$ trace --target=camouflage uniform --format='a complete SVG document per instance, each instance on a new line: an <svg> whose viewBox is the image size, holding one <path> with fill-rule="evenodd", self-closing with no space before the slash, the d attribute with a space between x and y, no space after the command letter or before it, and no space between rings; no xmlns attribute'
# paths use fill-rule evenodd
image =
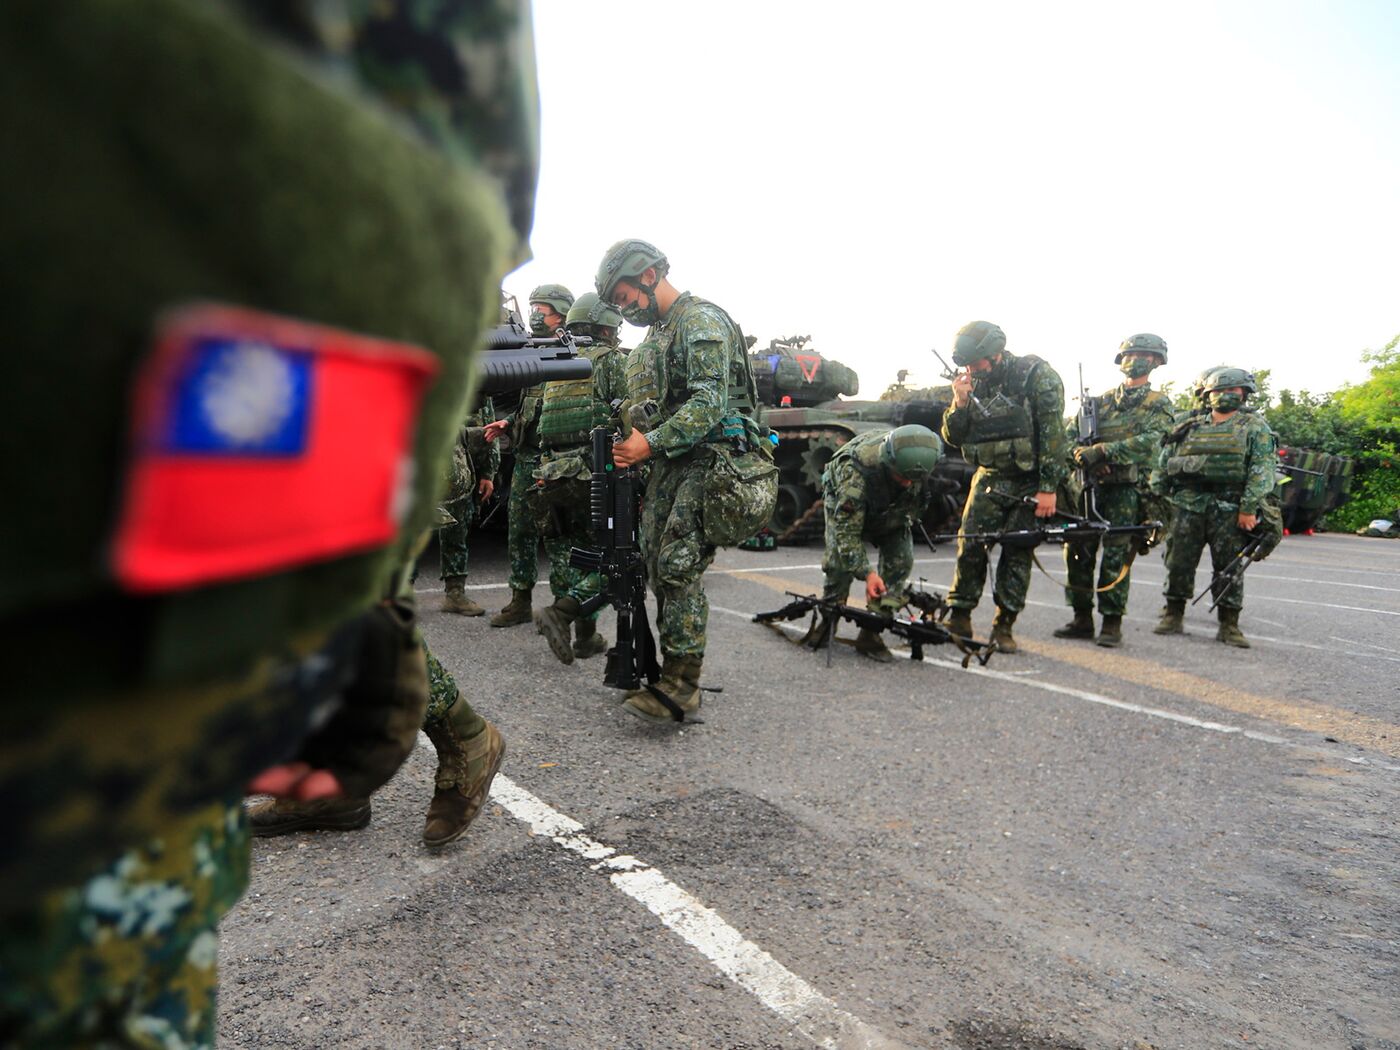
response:
<svg viewBox="0 0 1400 1050"><path fill-rule="evenodd" d="M997 371L974 382L974 393L984 408L996 414L987 419L971 404L950 407L942 419L943 440L960 447L966 459L977 466L961 521L961 533L1001 532L1035 527L1034 508L1023 501L1039 492L1055 492L1068 473L1064 458L1064 397L1061 379L1049 364L1031 355L1017 356L1003 350L1003 360ZM953 609L974 609L980 600L988 567L988 547L981 542L960 538L953 584L947 598ZM998 608L1016 614L1024 607L1032 565L1031 549L1001 547L992 593Z"/></svg>
<svg viewBox="0 0 1400 1050"><path fill-rule="evenodd" d="M594 368L590 380L551 383L546 386L541 407L539 432L542 449L540 463L531 485L566 487L572 498L546 500L548 507L541 512L555 519L545 531L544 544L550 560L550 590L555 599L569 597L581 603L599 592L602 583L598 573L588 573L569 565L570 547L590 548L593 544L587 484L590 473L589 431L593 426L605 424L612 416L612 403L626 397L626 352L612 345L584 351Z"/></svg>
<svg viewBox="0 0 1400 1050"><path fill-rule="evenodd" d="M1164 561L1168 574L1162 591L1169 604L1189 602L1194 596L1196 571L1203 547L1209 544L1213 569L1220 572L1236 555L1246 539L1236 520L1239 513L1261 514L1276 485L1277 444L1274 434L1262 417L1252 411L1238 410L1222 422L1213 424L1209 413L1194 417L1176 429L1160 450L1150 484L1152 492L1165 495L1174 507L1173 520L1166 536ZM1243 607L1243 578L1239 579L1219 598L1219 609L1237 612Z"/></svg>
<svg viewBox="0 0 1400 1050"><path fill-rule="evenodd" d="M490 397L486 397L477 410L469 414L459 432L449 476L449 498L443 505L455 523L439 527L440 578L466 577L468 572L468 537L471 526L475 524L478 505L477 484L482 480L494 480L500 465L500 451L498 443L481 440L481 428L495 418L495 409Z"/></svg>
<svg viewBox="0 0 1400 1050"><path fill-rule="evenodd" d="M890 594L902 594L913 567L912 527L926 509L929 497L927 486L920 484L902 486L893 480L880 459L886 431L861 433L842 446L828 463L822 477L825 514L824 595L847 601L852 582L864 579L872 571L866 547L867 540L878 548L879 572Z"/></svg>
<svg viewBox="0 0 1400 1050"><path fill-rule="evenodd" d="M654 399L659 412L646 437L652 453L639 537L658 604L657 625L660 649L665 656L704 656L709 608L701 578L717 550L706 538L703 517L706 474L715 467L711 444L729 441L729 432L738 428L751 443L759 440L753 414L752 381L739 328L722 308L685 292L672 305L665 317L650 328L644 341L629 354L626 367L630 401L638 405Z"/></svg>
<svg viewBox="0 0 1400 1050"><path fill-rule="evenodd" d="M32 913L0 929L0 1041L6 1046L65 1047L111 1045L189 1050L213 1046L215 1040L217 923L247 889L249 841L240 806L234 801L214 804L189 819L173 822L161 837L129 851L82 886L49 894Z"/></svg>
<svg viewBox="0 0 1400 1050"><path fill-rule="evenodd" d="M55 245L53 259L32 253L11 275L11 331L30 357L0 395L3 490L25 493L26 511L0 520L0 629L28 658L10 667L10 693L0 711L0 792L14 801L0 820L0 1041L7 1046L209 1046L213 1039L216 923L246 886L249 855L236 799L251 776L288 753L327 694L303 687L325 665L339 626L360 615L435 515L456 413L466 393L475 338L495 314L500 275L523 258L533 210L537 119L528 10L514 2L392 0L379 4L150 1L134 7L16 0L0 9L0 122L12 151L0 172L7 208L0 216L0 244ZM210 299L427 347L439 369L412 425L413 481L399 537L378 547L153 593L126 588L114 574L108 546L120 514L133 382L151 360L155 320L173 304ZM70 660L75 630L104 624L79 667ZM71 413L39 408L54 389L64 389ZM8 455L16 439L47 451L45 457ZM242 164L229 168L228 142L237 141ZM360 789L390 774L357 774ZM350 787L352 770L330 767Z"/></svg>
<svg viewBox="0 0 1400 1050"><path fill-rule="evenodd" d="M1108 460L1090 468L1098 478L1096 506L1099 514L1112 525L1136 525L1145 520L1143 493L1163 436L1176 422L1169 397L1144 385L1130 388L1122 385L1099 398L1099 436ZM1106 616L1123 616L1126 610L1131 579L1124 569L1138 540L1130 535L1104 539L1097 586L1094 581L1094 569L1099 547L1099 541L1066 543L1063 548L1067 572L1066 602L1080 612L1093 610L1095 587L1108 588L1098 592L1099 611ZM1078 438L1078 427L1072 424L1066 434L1072 444Z"/></svg>
<svg viewBox="0 0 1400 1050"><path fill-rule="evenodd" d="M538 526L528 501L541 455L538 432L539 414L545 386L539 385L522 391L520 407L508 417L514 458L508 504L508 550L510 566L508 584L513 592L530 592L538 579L538 551L541 538Z"/></svg>

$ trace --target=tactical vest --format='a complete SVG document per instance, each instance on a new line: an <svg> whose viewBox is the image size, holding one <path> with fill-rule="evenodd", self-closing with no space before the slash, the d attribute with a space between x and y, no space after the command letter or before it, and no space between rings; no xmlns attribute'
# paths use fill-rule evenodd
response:
<svg viewBox="0 0 1400 1050"><path fill-rule="evenodd" d="M1207 416L1190 428L1166 463L1166 474L1175 487L1194 487L1241 490L1246 480L1247 457L1249 446L1248 417L1236 413L1222 423L1212 423Z"/></svg>
<svg viewBox="0 0 1400 1050"><path fill-rule="evenodd" d="M545 450L555 450L588 444L590 432L594 427L607 424L611 416L611 408L595 395L595 378L602 360L609 354L619 352L613 346L585 353L594 368L594 376L581 379L552 382L546 385L541 403L538 426L538 435L541 448Z"/></svg>
<svg viewBox="0 0 1400 1050"><path fill-rule="evenodd" d="M656 422L661 423L670 415L670 407L665 402L670 390L668 367L669 351L686 313L694 307L714 304L686 293L672 306L673 314L665 325L653 326L644 341L629 354L626 368L628 401L639 405L649 401L656 402L661 410ZM705 438L706 442L744 437L751 442L759 440L756 421L757 389L745 347L744 336L739 327L722 308L716 307L728 319L732 332L729 360L726 415Z"/></svg>
<svg viewBox="0 0 1400 1050"><path fill-rule="evenodd" d="M1034 414L1030 393L1032 378L1043 360L1033 355L1009 358L1006 364L1006 375L997 394L990 398L981 397L982 412L969 406L971 420L968 435L962 446L963 457L972 465L1000 472L1029 472L1036 469L1038 456Z"/></svg>
<svg viewBox="0 0 1400 1050"><path fill-rule="evenodd" d="M1102 443L1112 443L1127 440L1137 433L1136 427L1144 410L1151 410L1151 406L1167 400L1166 395L1159 391L1151 390L1136 404L1128 409L1107 400L1116 390L1100 400L1101 409L1098 440ZM1142 472L1137 463L1111 462L1099 481L1110 484L1134 484L1140 479Z"/></svg>
<svg viewBox="0 0 1400 1050"><path fill-rule="evenodd" d="M858 435L839 449L828 465L828 471L840 461L849 462L860 474L864 482L868 502L865 532L876 535L911 524L920 511L924 487L917 484L906 489L894 483L883 463L882 454L886 431L873 431ZM878 494L884 494L883 502L878 501ZM870 500L872 493L877 495L875 502Z"/></svg>

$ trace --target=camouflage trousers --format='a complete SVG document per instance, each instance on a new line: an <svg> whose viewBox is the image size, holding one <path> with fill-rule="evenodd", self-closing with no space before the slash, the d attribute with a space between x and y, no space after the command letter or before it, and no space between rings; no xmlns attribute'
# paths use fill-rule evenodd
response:
<svg viewBox="0 0 1400 1050"><path fill-rule="evenodd" d="M451 673L443 666L420 639L427 662L429 686L429 700L424 719L424 728L440 723L451 714L455 726L463 739L471 739L485 728L485 720L474 710L461 692ZM453 703L460 699L460 706L453 712Z"/></svg>
<svg viewBox="0 0 1400 1050"><path fill-rule="evenodd" d="M1099 562L1098 583L1094 583L1094 570L1100 547L1100 539L1064 544L1064 557L1067 574L1066 602L1077 611L1093 611L1096 587L1108 588L1097 593L1100 614L1119 616L1126 614L1131 575L1123 570L1125 565L1130 566L1137 539L1129 535L1102 539L1102 557ZM1137 488L1129 484L1100 485L1096 504L1100 515L1112 525L1135 525L1141 521L1141 503ZM1110 587L1121 573L1123 578Z"/></svg>
<svg viewBox="0 0 1400 1050"><path fill-rule="evenodd" d="M1164 542L1164 559L1167 575L1163 590L1165 599L1190 602L1194 597L1196 572L1203 548L1209 546L1213 571L1221 571L1238 553L1246 539L1237 522L1238 506L1212 501L1204 511L1194 511L1176 504L1171 526ZM1239 610L1243 607L1243 579L1239 578L1220 598L1219 608Z"/></svg>
<svg viewBox="0 0 1400 1050"><path fill-rule="evenodd" d="M445 509L455 520L453 524L440 527L437 532L440 554L440 579L456 576L466 577L468 571L468 538L470 530L476 519L476 503L474 498L465 498L444 504Z"/></svg>
<svg viewBox="0 0 1400 1050"><path fill-rule="evenodd" d="M971 489L960 523L960 533L991 533L1034 528L1034 508L1021 501L1037 492L1038 480L1034 475L997 475L979 468L972 481ZM980 601L989 565L989 548L983 542L959 539L953 583L948 594L948 603L955 608L974 609ZM1032 567L1032 549L1012 549L1000 544L993 586L993 597L997 606L1017 614L1024 608Z"/></svg>
<svg viewBox="0 0 1400 1050"><path fill-rule="evenodd" d="M508 503L508 551L510 566L508 583L511 590L526 591L532 590L538 578L538 552L540 537L538 526L526 496L535 483L534 473L539 467L539 451L517 452L514 464Z"/></svg>
<svg viewBox="0 0 1400 1050"><path fill-rule="evenodd" d="M875 545L878 553L878 572L891 595L898 595L905 589L913 569L914 555L911 529L906 527L900 530L864 537ZM823 563L825 597L838 597L843 603L849 600L850 588L856 577L853 573L838 570L827 556ZM827 549L831 550L833 546L831 535L833 520L827 517L828 536ZM866 603L872 610L879 603Z"/></svg>
<svg viewBox="0 0 1400 1050"><path fill-rule="evenodd" d="M50 894L36 909L0 922L0 1044L8 1048L90 1047L189 1050L214 1047L216 1020L218 922L246 890L249 874L249 839L241 805L235 801L216 803L171 826L162 837L130 851L82 885Z"/></svg>
<svg viewBox="0 0 1400 1050"><path fill-rule="evenodd" d="M709 605L702 585L702 575L715 556L716 548L705 541L702 527L703 485L707 463L691 454L675 458L653 460L642 514L640 540L650 583L658 602L657 627L660 651L666 656L704 656Z"/></svg>
<svg viewBox="0 0 1400 1050"><path fill-rule="evenodd" d="M600 573L586 571L570 565L570 551L572 547L591 548L594 544L590 530L589 508L586 503L582 505L555 508L561 527L561 535L547 537L544 542L550 565L549 582L552 595L557 600L566 596L582 602L596 595L603 587ZM590 619L597 620L596 611Z"/></svg>

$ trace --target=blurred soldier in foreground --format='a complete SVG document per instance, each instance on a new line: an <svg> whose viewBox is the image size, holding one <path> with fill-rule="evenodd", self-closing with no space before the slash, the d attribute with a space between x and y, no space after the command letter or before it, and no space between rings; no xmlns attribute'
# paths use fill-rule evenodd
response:
<svg viewBox="0 0 1400 1050"><path fill-rule="evenodd" d="M888 432L862 432L840 448L826 466L822 476L825 513L824 596L846 602L852 582L863 579L867 608L876 609L887 594L901 602L914 563L912 529L926 509L930 495L925 484L942 458L942 443L936 434L921 425L905 425ZM862 627L855 643L858 652L881 663L894 660L879 633ZM820 648L829 637L830 624L820 621L814 623L803 643ZM865 543L873 543L878 551L878 572L871 567Z"/></svg>
<svg viewBox="0 0 1400 1050"><path fill-rule="evenodd" d="M550 585L555 603L534 615L535 623L558 659L566 664L604 652L609 647L596 630L596 614L583 616L579 605L600 591L600 577L570 565L570 548L591 546L589 489L591 429L608 424L613 416L613 404L626 396L625 354L618 347L622 314L591 291L579 296L567 313L566 326L570 333L594 339L592 348L584 352L593 366L590 379L551 382L544 387L538 427L541 456L532 487L533 511L550 560ZM570 625L576 638L570 643Z"/></svg>
<svg viewBox="0 0 1400 1050"><path fill-rule="evenodd" d="M1172 430L1163 441L1151 480L1152 492L1165 494L1175 508L1165 547L1166 580L1163 591L1166 601L1155 634L1183 634L1185 605L1192 599L1197 566L1204 546L1209 545L1213 570L1219 575L1235 558L1257 527L1281 535L1282 519L1266 505L1276 486L1276 440L1267 423L1257 413L1243 410L1249 394L1258 391L1253 373L1224 365L1211 371L1202 385L1210 412L1193 416ZM1243 582L1241 576L1216 595L1219 627L1216 640L1241 648L1250 647L1238 624L1243 602Z"/></svg>
<svg viewBox="0 0 1400 1050"><path fill-rule="evenodd" d="M532 592L537 580L540 533L528 501L540 459L540 447L538 426L543 390L543 385L528 388L521 393L519 405L513 413L485 427L486 441L494 442L509 429L514 459L508 505L508 550L510 565L508 582L512 595L508 604L489 620L492 627L508 627L530 622L532 618ZM562 285L545 283L531 292L529 324L532 337L549 338L566 325L566 315L574 300L572 293Z"/></svg>
<svg viewBox="0 0 1400 1050"><path fill-rule="evenodd" d="M443 507L452 520L438 528L440 575L444 582L443 611L470 616L482 616L486 610L466 596L465 588L468 572L468 539L471 526L475 523L479 506L491 498L500 464L500 446L484 439L484 426L494 419L494 407L489 396L481 399L479 406L467 416L459 430L448 471L448 495Z"/></svg>
<svg viewBox="0 0 1400 1050"><path fill-rule="evenodd" d="M637 239L617 242L605 253L594 283L601 299L617 307L629 323L649 327L645 340L627 356L628 399L638 418L651 416L645 430L635 429L614 445L614 462L622 467L651 462L641 525L641 541L658 606L657 623L663 666L659 686L685 714L698 710L708 611L702 578L718 546L739 544L769 520L777 489L769 437L755 423L756 390L741 330L722 308L674 287L667 279L669 261L655 246ZM672 721L673 715L649 690L629 690L624 706L633 715L656 722Z"/></svg>
<svg viewBox="0 0 1400 1050"><path fill-rule="evenodd" d="M1079 497L1078 514L1116 525L1134 525L1153 518L1146 511L1146 484L1163 436L1176 421L1169 397L1150 388L1150 373L1167 361L1167 345L1160 337L1144 332L1123 341L1114 360L1126 378L1120 386L1096 399L1093 433L1084 433L1085 406L1081 406L1080 424L1071 422L1067 431L1077 476L1071 479ZM1093 576L1099 545L1097 540L1063 544L1067 575L1066 600L1074 610L1072 621L1053 632L1060 638L1094 638L1093 607L1096 592L1103 623L1096 644L1115 648L1122 643L1121 623L1128 604L1130 568L1139 539L1132 536L1104 537L1097 587Z"/></svg>
<svg viewBox="0 0 1400 1050"><path fill-rule="evenodd" d="M247 784L292 797L363 796L390 777L413 744L427 694L427 671L408 610L391 596L393 572L432 521L478 335L494 320L500 276L521 259L533 209L536 117L528 11L502 0L488 19L478 3L288 4L13 0L0 8L0 122L6 147L0 238L7 260L8 331L26 358L0 392L0 487L23 501L0 521L0 619L16 652L0 717L0 789L7 800L0 837L0 1045L206 1047L214 1043L217 923L248 880L248 836L238 802Z"/></svg>
<svg viewBox="0 0 1400 1050"><path fill-rule="evenodd" d="M1006 338L999 326L978 320L963 327L956 336L953 363L966 368L953 381L954 403L942 419L942 439L960 448L967 461L977 467L960 524L960 533L997 533L1030 528L1036 518L1051 518L1056 510L1056 491L1068 472L1064 460L1064 397L1061 379L1048 363L1033 355L1017 356L1005 350ZM1001 652L1017 651L1011 628L1025 603L1032 561L1031 548L1001 546L993 589L996 610L990 638ZM960 538L953 584L947 599L953 609L946 626L962 637L972 637L971 611L979 603L988 569L988 549L981 541Z"/></svg>

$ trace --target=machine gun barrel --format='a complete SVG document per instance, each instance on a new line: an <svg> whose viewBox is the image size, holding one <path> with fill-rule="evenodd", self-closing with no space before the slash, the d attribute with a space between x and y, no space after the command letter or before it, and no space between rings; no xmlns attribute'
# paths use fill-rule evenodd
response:
<svg viewBox="0 0 1400 1050"><path fill-rule="evenodd" d="M552 381L584 379L592 375L592 364L587 358L580 355L571 346L563 346L553 343L547 346L495 350L478 356L478 368L480 377L479 392L485 395L500 394Z"/></svg>

